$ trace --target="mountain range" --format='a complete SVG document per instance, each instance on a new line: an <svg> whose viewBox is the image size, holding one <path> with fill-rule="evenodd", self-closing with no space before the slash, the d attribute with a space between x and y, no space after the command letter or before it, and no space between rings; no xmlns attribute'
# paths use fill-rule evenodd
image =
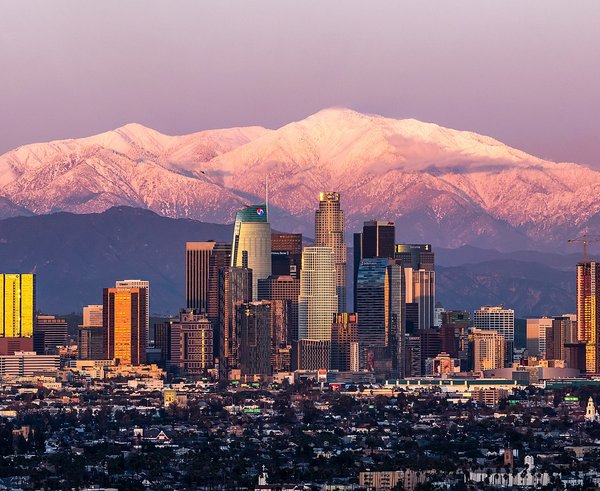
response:
<svg viewBox="0 0 600 491"><path fill-rule="evenodd" d="M231 241L232 225L202 223L191 219L171 219L143 209L121 206L96 214L75 214L63 212L39 216L6 218L0 221L0 272L37 272L37 306L44 313L81 312L82 305L102 302L102 287L112 286L119 279L148 279L151 285L151 312L157 314L176 313L185 303L185 241ZM518 316L570 313L574 310L575 288L574 266L580 255L536 254L526 250L508 253L465 246L457 249L436 248L437 298L446 308L474 310L482 305L503 303L515 309Z"/></svg>
<svg viewBox="0 0 600 491"><path fill-rule="evenodd" d="M25 145L0 156L0 217L41 215L62 211L84 214L102 212L114 206L129 206L151 210L168 218L186 218L215 223L232 223L236 211L245 204L264 202L266 175L269 180L269 212L274 228L312 235L318 192L332 190L341 192L347 232L357 231L365 219L395 220L399 242L429 242L440 247L454 248L467 245L507 252L526 249L564 252L567 239L598 228L600 221L600 172L572 163L556 163L537 158L486 136L409 119L399 120L334 107L276 129L249 127L212 130L181 136L168 136L135 123L91 137Z"/></svg>

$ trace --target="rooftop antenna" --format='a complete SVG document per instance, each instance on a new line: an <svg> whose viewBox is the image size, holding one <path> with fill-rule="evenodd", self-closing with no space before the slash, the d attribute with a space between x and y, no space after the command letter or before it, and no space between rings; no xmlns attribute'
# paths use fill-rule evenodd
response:
<svg viewBox="0 0 600 491"><path fill-rule="evenodd" d="M266 213L266 217L267 221L269 220L268 207L268 174L266 174L265 181L265 201Z"/></svg>

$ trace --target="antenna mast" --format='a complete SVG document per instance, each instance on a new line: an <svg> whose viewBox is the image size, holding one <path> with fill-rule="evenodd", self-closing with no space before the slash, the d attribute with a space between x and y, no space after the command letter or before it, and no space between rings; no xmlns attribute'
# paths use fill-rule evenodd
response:
<svg viewBox="0 0 600 491"><path fill-rule="evenodd" d="M268 200L268 174L266 174L265 181L265 199L266 215L267 221L269 220L268 207L269 207Z"/></svg>

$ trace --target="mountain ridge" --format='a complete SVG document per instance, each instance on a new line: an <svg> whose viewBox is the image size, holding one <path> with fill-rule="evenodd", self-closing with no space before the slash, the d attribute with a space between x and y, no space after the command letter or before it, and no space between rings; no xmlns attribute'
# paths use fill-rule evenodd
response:
<svg viewBox="0 0 600 491"><path fill-rule="evenodd" d="M135 123L89 137L25 145L0 156L0 217L68 211L76 213L96 213L118 205L142 207L173 218L189 218L216 223L232 222L236 211L243 205L264 200L265 177L269 176L271 221L276 228L311 234L319 190L336 190L341 193L348 233L360 229L363 220L386 219L397 221L410 241L430 242L437 246L458 247L468 244L507 251L516 249L565 250L566 238L597 229L600 219L600 204L596 198L600 189L600 172L572 163L553 163L510 147L493 138L468 131L459 131L412 119L395 119L332 107L274 130L256 126L210 130L179 136L169 136Z"/></svg>

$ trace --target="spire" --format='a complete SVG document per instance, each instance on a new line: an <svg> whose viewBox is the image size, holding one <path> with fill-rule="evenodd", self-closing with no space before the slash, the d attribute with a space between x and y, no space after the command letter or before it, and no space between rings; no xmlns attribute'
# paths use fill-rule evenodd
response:
<svg viewBox="0 0 600 491"><path fill-rule="evenodd" d="M269 215L268 210L269 212L268 193L268 174L266 174L265 181L265 202L266 214L267 222L269 219Z"/></svg>

